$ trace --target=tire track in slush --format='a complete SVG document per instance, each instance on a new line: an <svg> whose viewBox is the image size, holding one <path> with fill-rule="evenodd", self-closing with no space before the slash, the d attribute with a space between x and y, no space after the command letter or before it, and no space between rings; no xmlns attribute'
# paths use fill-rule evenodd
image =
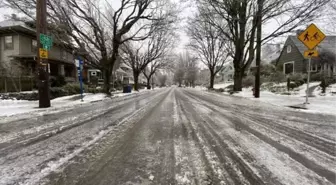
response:
<svg viewBox="0 0 336 185"><path fill-rule="evenodd" d="M181 103L179 99L175 98L174 107L174 122L175 134L174 138L175 142L175 146L176 156L175 154L177 172L175 178L178 184L186 184L207 185L220 184L220 177L224 174L220 173L218 174L217 170L219 170L218 164L209 156L207 157L205 146L199 139L197 135L195 130L187 119L185 115L183 115L180 107Z"/></svg>
<svg viewBox="0 0 336 185"><path fill-rule="evenodd" d="M65 123L72 123L70 124L60 124L43 130L37 133L25 135L22 135L18 138L9 141L5 143L1 143L0 146L0 156L3 156L21 147L25 147L31 145L48 138L64 132L73 128L80 126L93 120L111 113L116 110L120 109L122 107L131 105L133 103L129 98L127 103L125 104L118 104L100 112L97 115L96 112L93 116L91 115L87 115L78 120L74 121L70 120L65 121ZM137 100L138 96L134 99ZM148 95L144 95L145 97Z"/></svg>
<svg viewBox="0 0 336 185"><path fill-rule="evenodd" d="M278 132L288 136L319 150L327 154L335 157L336 155L336 143L321 139L311 134L301 131L297 129L291 128L287 126L279 124L270 119L264 118L256 114L245 113L245 112L236 110L238 111L231 113L237 116L237 112L239 112L239 118L242 115L249 118L250 120L258 122L258 124L262 125L270 129L278 131ZM227 109L227 107L220 104L214 103L205 99L194 95L187 92L191 97L194 97L194 99L206 101L218 107ZM271 124L266 124L268 123L273 123Z"/></svg>
<svg viewBox="0 0 336 185"><path fill-rule="evenodd" d="M224 114L203 102L206 100L201 100L201 99L189 94L194 99L198 101L202 101L204 106L217 113L220 114L232 122L233 122L240 125L240 127L259 138L260 139L269 144L278 150L284 153L285 153L293 159L314 172L320 176L325 178L329 181L334 184L336 183L336 179L335 178L336 174L331 171L327 169L326 169L315 162L310 160L306 157L304 155L300 154L285 146L271 139L265 135L253 129L249 126L241 121L241 116L238 117L236 114L234 118ZM218 107L223 108L219 105L217 105L212 102L210 103ZM301 141L299 138L295 137L296 140ZM247 119L247 121L251 121L249 120Z"/></svg>
<svg viewBox="0 0 336 185"><path fill-rule="evenodd" d="M198 116L198 114L190 104L186 98L180 98L184 101L181 107L182 111L190 121L196 125L200 132L204 135L203 139L207 141L207 142L218 158L223 165L224 169L228 172L230 179L236 184L245 184L247 183L252 185L256 184L260 185L264 184L263 180L254 173L252 169L233 151L229 147L211 127L207 124L198 123L194 120L202 120L202 118ZM187 110L191 111L193 112L188 112Z"/></svg>
<svg viewBox="0 0 336 185"><path fill-rule="evenodd" d="M89 168L81 178L76 180L76 184L84 185L87 184L132 184L138 182L145 184L157 184L162 181L166 182L172 181L174 173L172 171L173 165L173 151L169 148L164 147L171 146L169 142L170 133L168 131L161 127L160 116L161 115L168 119L170 114L169 114L159 110L164 110L162 103L165 102L171 92L171 90L167 93L168 96L162 95L153 102L143 114L136 118L131 118L130 126L126 129L124 134L117 138L113 138L113 140L117 139L116 144L105 146L105 150L102 155L97 161L93 161ZM106 140L98 144L98 146L110 141L108 137ZM161 137L168 137L168 140L162 140ZM54 184L59 184L57 180L53 180ZM152 180L149 179L152 174L153 176ZM61 180L69 182L69 180Z"/></svg>
<svg viewBox="0 0 336 185"><path fill-rule="evenodd" d="M49 166L49 164L54 164L59 162L63 163L63 159L70 155L79 148L83 144L88 143L92 140L101 133L114 128L114 123L119 125L125 120L123 116L131 116L130 112L138 112L141 104L136 102L132 102L136 104L127 112L120 110L117 115L113 114L91 121L87 124L85 124L49 138L33 145L25 147L5 158L0 158L1 160L3 168L0 176L4 175L5 179L0 180L0 182L5 182L7 178L9 180L7 181L20 183L21 182L31 181L35 178L39 177L54 168L53 166ZM163 97L166 91L163 91L163 93L159 93L152 98L141 103L144 107L148 107L148 105L156 99ZM68 151L67 147L72 147L72 149ZM115 118L115 116L119 116L122 119ZM18 156L18 160L14 158ZM18 165L22 164L22 166Z"/></svg>

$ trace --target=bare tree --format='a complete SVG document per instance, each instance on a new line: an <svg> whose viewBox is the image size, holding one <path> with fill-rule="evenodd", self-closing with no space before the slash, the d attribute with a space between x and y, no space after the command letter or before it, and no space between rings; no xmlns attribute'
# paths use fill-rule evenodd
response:
<svg viewBox="0 0 336 185"><path fill-rule="evenodd" d="M187 52L187 54L184 59L185 65L185 82L186 86L194 87L195 85L196 80L197 80L198 74L197 59L195 57L191 57Z"/></svg>
<svg viewBox="0 0 336 185"><path fill-rule="evenodd" d="M167 79L167 75L165 74L159 74L158 77L158 79L160 87L162 87L166 86Z"/></svg>
<svg viewBox="0 0 336 185"><path fill-rule="evenodd" d="M58 25L56 29L50 29L53 35L58 39L81 48L81 52L91 65L101 70L104 74L104 88L106 93L109 93L111 76L114 65L119 57L119 47L124 43L130 41L138 41L146 39L154 30L159 28L161 23L168 16L165 12L160 10L167 6L164 0L121 0L119 8L113 7L114 3L110 1L99 0L95 1L87 0L47 0L48 10L48 20L50 25ZM36 0L6 0L7 6L19 11L35 21L34 13L36 6ZM69 35L69 40L63 40L60 37L63 35Z"/></svg>
<svg viewBox="0 0 336 185"><path fill-rule="evenodd" d="M255 44L257 24L257 0L224 1L202 0L197 0L200 11L202 15L206 16L208 22L217 28L225 38L231 42L231 51L235 70L234 79L234 91L241 91L242 87L242 78L255 57ZM312 21L315 17L319 15L320 10L327 4L329 0L308 0L304 1L284 0L269 0L263 1L262 20L264 24L271 20L275 20L280 24L275 28L273 32L263 37L262 41L266 42L274 38L294 31L298 27L306 24Z"/></svg>
<svg viewBox="0 0 336 185"><path fill-rule="evenodd" d="M197 79L198 70L197 63L197 58L191 56L190 53L186 52L181 54L180 54L175 58L177 58L175 62L176 62L174 68L174 80L180 87L183 83L187 86L194 86Z"/></svg>
<svg viewBox="0 0 336 185"><path fill-rule="evenodd" d="M149 63L149 65L142 71L147 81L147 89L149 89L151 88L150 83L151 85L151 80L154 74L160 69L165 69L163 68L168 67L169 61L170 60L164 59L157 59L159 60L155 60Z"/></svg>
<svg viewBox="0 0 336 185"><path fill-rule="evenodd" d="M203 64L207 66L210 72L210 84L209 88L213 88L214 84L214 80L217 73L221 71L228 57L228 51L226 43L228 43L228 41L224 39L221 35L220 31L206 20L206 19L203 15L199 14L189 21L189 25L187 29L187 32L190 38L189 48L195 52Z"/></svg>
<svg viewBox="0 0 336 185"><path fill-rule="evenodd" d="M131 67L133 71L134 83L134 89L138 91L138 80L139 76L146 68L151 62L153 62L150 68L153 67L151 70L151 76L149 73L147 80L150 80L150 78L161 65L160 63L168 54L172 48L172 46L174 39L174 34L172 30L166 29L162 29L155 32L146 40L144 42L138 43L139 47L134 46L129 43L126 44L122 47L124 52L123 60ZM167 26L171 24L167 24Z"/></svg>
<svg viewBox="0 0 336 185"><path fill-rule="evenodd" d="M177 68L174 73L174 82L178 84L179 87L181 87L184 79L185 72L183 68Z"/></svg>

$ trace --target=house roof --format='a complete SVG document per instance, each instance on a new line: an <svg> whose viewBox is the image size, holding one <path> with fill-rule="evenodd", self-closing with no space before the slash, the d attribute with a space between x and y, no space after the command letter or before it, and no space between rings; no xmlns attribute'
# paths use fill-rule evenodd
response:
<svg viewBox="0 0 336 185"><path fill-rule="evenodd" d="M36 33L36 30L27 25L25 22L21 21L10 20L0 21L0 32L6 32L15 30L18 31L27 32L32 34Z"/></svg>
<svg viewBox="0 0 336 185"><path fill-rule="evenodd" d="M14 20L6 20L0 22L0 33L7 33L18 32L27 33L35 37L36 37L36 30L34 27L34 23L32 22L26 22ZM62 47L69 50L69 52L72 52L73 49L79 49L72 46L71 46L67 43L66 42L59 39L53 41L55 45L62 45Z"/></svg>
<svg viewBox="0 0 336 185"><path fill-rule="evenodd" d="M331 52L336 53L336 36L326 36L326 38L318 45L317 49L320 50L327 50ZM307 50L307 47L296 37L298 36L289 36L289 40L290 38L303 56L305 50Z"/></svg>

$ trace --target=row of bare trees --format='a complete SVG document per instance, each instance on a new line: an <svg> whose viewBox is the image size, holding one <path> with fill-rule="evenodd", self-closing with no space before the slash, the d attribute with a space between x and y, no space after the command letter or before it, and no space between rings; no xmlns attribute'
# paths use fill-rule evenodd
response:
<svg viewBox="0 0 336 185"><path fill-rule="evenodd" d="M143 74L147 80L147 89L150 89L150 81L151 79L158 69L168 68L170 60L169 59L170 54L175 43L176 36L174 32L174 26L170 23L165 25L162 29L158 30L151 35L145 40L140 42L128 43L123 45L122 49L123 53L122 57L125 62L131 67L133 71L134 83L134 89L138 90L139 75Z"/></svg>
<svg viewBox="0 0 336 185"><path fill-rule="evenodd" d="M262 40L262 44L270 40L282 35L294 32L297 28L306 26L319 16L323 7L330 1L328 0L307 0L303 1L287 0L229 0L225 1L211 0L196 0L197 14L189 21L189 25L187 32L191 39L189 47L210 70L210 88L213 88L213 78L221 69L226 61L227 57L233 58L233 65L235 70L234 79L234 91L242 91L242 79L246 72L250 67L251 63L255 60L256 48L256 35L258 15L258 3L262 7L261 16L263 25L268 24L274 25L272 30L268 33L263 35Z"/></svg>
<svg viewBox="0 0 336 185"><path fill-rule="evenodd" d="M74 46L74 48L78 48L76 52L82 56L88 61L90 65L102 71L104 75L104 91L109 94L110 86L110 81L113 69L117 63L121 61L122 56L129 55L127 62L132 66L135 80L136 82L139 75L146 67L150 63L161 58L167 52L163 43L168 34L164 31L169 26L176 20L178 11L172 2L164 0L120 0L120 3L110 0L47 0L47 5L48 23L49 27L48 31L54 36L59 43ZM13 9L25 15L27 20L36 21L36 0L5 0L5 6ZM143 41L148 43L142 46L149 49L147 51L137 48L138 44L133 43ZM160 46L160 49L155 48Z"/></svg>
<svg viewBox="0 0 336 185"><path fill-rule="evenodd" d="M199 70L197 61L198 59L190 54L189 52L183 52L185 53L180 53L177 57L176 55L174 70L174 80L180 88L181 87L183 83L184 85L193 87L194 86L197 79Z"/></svg>

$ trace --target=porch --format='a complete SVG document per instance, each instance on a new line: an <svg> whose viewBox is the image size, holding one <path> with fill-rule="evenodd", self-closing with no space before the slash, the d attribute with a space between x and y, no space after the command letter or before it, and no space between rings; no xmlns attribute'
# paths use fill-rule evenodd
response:
<svg viewBox="0 0 336 185"><path fill-rule="evenodd" d="M49 59L48 62L48 71L50 75L50 79L55 78L58 76L64 76L66 81L69 82L73 82L77 81L77 73L76 68L74 64L58 60ZM14 59L13 60L19 63L20 73L26 75L33 76L36 74L36 70L37 64L35 55L18 55L16 56L10 56Z"/></svg>
<svg viewBox="0 0 336 185"><path fill-rule="evenodd" d="M331 63L324 63L322 64L318 62L314 61L312 61L311 66L310 72L311 71L313 73L322 73L329 77L333 77L336 78L336 65ZM308 65L307 68L305 69L308 69Z"/></svg>

